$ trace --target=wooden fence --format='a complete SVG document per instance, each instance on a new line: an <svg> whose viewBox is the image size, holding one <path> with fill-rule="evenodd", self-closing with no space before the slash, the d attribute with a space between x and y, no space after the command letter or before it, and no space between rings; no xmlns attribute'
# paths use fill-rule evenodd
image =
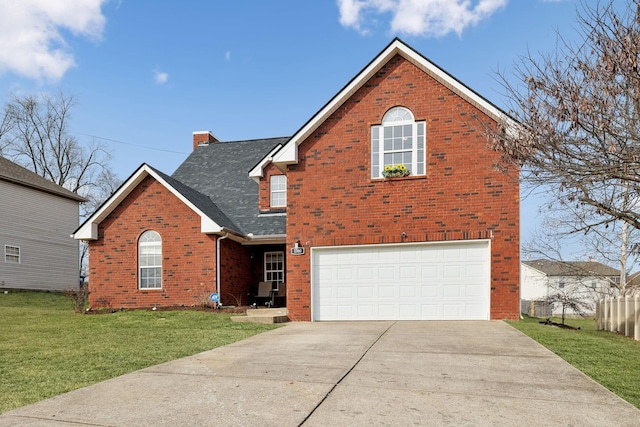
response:
<svg viewBox="0 0 640 427"><path fill-rule="evenodd" d="M527 300L521 300L520 308L520 312L527 315L531 317L552 317L552 312L553 304L548 302L543 301Z"/></svg>
<svg viewBox="0 0 640 427"><path fill-rule="evenodd" d="M600 300L596 303L596 321L597 329L619 333L634 339L640 342L640 300L638 296L626 297L607 298Z"/></svg>

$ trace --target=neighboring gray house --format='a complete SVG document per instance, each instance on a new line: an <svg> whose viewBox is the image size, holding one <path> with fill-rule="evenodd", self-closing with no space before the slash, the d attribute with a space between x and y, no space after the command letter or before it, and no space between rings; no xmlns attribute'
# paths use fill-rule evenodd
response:
<svg viewBox="0 0 640 427"><path fill-rule="evenodd" d="M20 289L62 291L79 285L79 247L77 242L69 236L77 228L79 221L79 203L85 201L84 198L0 156L0 289Z"/></svg>
<svg viewBox="0 0 640 427"><path fill-rule="evenodd" d="M616 288L613 284L619 282L620 276L620 271L616 269L595 261L556 261L541 259L530 261L522 261L521 266L521 286L520 295L521 301L542 301L550 294L556 292L563 292L582 299L595 308L595 301L605 296L615 295ZM553 309L553 314L561 314L561 307L557 302Z"/></svg>

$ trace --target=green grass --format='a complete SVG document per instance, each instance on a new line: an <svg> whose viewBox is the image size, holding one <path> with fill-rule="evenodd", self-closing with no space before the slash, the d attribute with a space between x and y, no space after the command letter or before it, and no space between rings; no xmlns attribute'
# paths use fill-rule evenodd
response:
<svg viewBox="0 0 640 427"><path fill-rule="evenodd" d="M541 344L608 389L640 409L640 343L630 338L609 332L596 330L595 320L567 319L566 324L581 329L577 331L544 325L539 323L541 319L525 317L525 319L515 322L506 322L521 331ZM560 319L551 319L559 323Z"/></svg>
<svg viewBox="0 0 640 427"><path fill-rule="evenodd" d="M50 397L146 367L194 354L228 344L277 327L272 325L230 322L230 314L196 311L128 311L96 315L74 314L71 299L59 294L33 292L11 292L7 294L0 293L0 413Z"/></svg>

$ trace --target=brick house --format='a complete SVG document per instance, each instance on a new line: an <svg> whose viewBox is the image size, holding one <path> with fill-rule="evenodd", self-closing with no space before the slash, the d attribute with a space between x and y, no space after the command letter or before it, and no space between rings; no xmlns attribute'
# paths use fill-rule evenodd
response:
<svg viewBox="0 0 640 427"><path fill-rule="evenodd" d="M297 320L450 319L516 319L519 313L519 186L517 180L493 167L500 157L490 149L483 129L506 117L502 111L398 39L393 41L291 137L221 143L209 132L194 132L194 151L171 177L143 164L104 205L75 232L75 238L89 240L91 306L144 307L155 305L192 305L215 290L226 304L244 303L260 281L270 281L285 290L289 318ZM398 177L387 176L395 165L407 171Z"/></svg>

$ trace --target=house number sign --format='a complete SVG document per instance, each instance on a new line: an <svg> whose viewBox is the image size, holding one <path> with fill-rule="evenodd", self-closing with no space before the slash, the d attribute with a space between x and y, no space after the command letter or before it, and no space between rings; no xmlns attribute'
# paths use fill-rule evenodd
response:
<svg viewBox="0 0 640 427"><path fill-rule="evenodd" d="M302 255L306 252L305 251L304 247L294 247L290 249L291 256L292 255Z"/></svg>

